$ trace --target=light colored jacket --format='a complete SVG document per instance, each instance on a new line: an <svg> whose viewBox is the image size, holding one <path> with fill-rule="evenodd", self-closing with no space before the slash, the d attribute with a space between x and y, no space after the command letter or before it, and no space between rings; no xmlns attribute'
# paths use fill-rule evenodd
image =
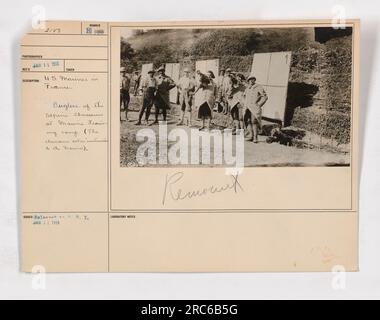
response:
<svg viewBox="0 0 380 320"><path fill-rule="evenodd" d="M129 91L131 82L131 78L127 75L121 75L120 82L120 89L127 91Z"/></svg>
<svg viewBox="0 0 380 320"><path fill-rule="evenodd" d="M244 93L244 107L249 110L253 115L255 117L260 121L261 121L262 108L265 103L268 99L268 97L264 89L261 85L257 84L256 84L251 87L247 87Z"/></svg>
<svg viewBox="0 0 380 320"><path fill-rule="evenodd" d="M152 92L154 93L157 88L157 82L156 78L152 77L154 78L146 77L148 78L145 78L142 84L143 95L146 96L148 96L150 98L152 94Z"/></svg>
<svg viewBox="0 0 380 320"><path fill-rule="evenodd" d="M179 80L177 84L177 86L179 90L180 95L179 100L181 106L184 102L187 106L190 102L191 98L191 93L195 91L195 80L189 77L182 76Z"/></svg>
<svg viewBox="0 0 380 320"><path fill-rule="evenodd" d="M230 76L226 76L223 78L222 85L222 91L223 95L227 98L230 96L233 86L232 80Z"/></svg>

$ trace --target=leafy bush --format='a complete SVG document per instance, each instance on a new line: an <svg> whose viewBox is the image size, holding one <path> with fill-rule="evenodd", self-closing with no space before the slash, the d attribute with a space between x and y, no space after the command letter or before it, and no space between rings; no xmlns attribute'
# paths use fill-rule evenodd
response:
<svg viewBox="0 0 380 320"><path fill-rule="evenodd" d="M327 138L331 138L335 140L341 144L345 144L350 142L350 135L351 121L350 114L346 112L330 111L322 111L318 109L312 107L310 108L297 108L295 111L292 123L293 126L313 132Z"/></svg>

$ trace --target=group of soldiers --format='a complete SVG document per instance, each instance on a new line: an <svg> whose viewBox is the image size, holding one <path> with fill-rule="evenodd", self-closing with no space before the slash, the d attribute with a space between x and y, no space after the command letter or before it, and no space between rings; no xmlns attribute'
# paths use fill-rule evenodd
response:
<svg viewBox="0 0 380 320"><path fill-rule="evenodd" d="M205 74L197 70L193 76L188 68L184 68L183 73L177 83L164 73L166 69L162 66L155 71L151 70L139 86L142 90L142 103L136 125L141 125L145 113L145 122L148 124L152 106L155 106L155 121L149 125L157 125L160 111L165 122L167 117L167 111L170 107L170 90L177 87L179 91L180 118L177 125L185 125L192 126L192 114L195 109L202 124L200 130L210 129L213 112L219 112L232 117L233 123L233 135L237 129L245 129L247 141L258 142L258 133L261 127L261 121L262 109L268 98L264 88L256 82L255 76L251 75L246 78L243 74L234 72L229 68L222 68L217 80L211 70ZM120 86L120 106L124 105L125 115L128 120L129 91L131 84L131 79L122 68ZM134 85L134 94L138 91Z"/></svg>

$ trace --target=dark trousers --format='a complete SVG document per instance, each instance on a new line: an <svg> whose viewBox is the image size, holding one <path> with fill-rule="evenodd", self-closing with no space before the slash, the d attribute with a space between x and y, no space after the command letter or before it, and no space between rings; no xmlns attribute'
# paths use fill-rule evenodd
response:
<svg viewBox="0 0 380 320"><path fill-rule="evenodd" d="M134 86L133 92L135 96L138 94L139 84L137 81Z"/></svg>
<svg viewBox="0 0 380 320"><path fill-rule="evenodd" d="M155 109L155 121L158 121L158 118L160 110L162 110L163 120L164 121L166 121L167 113L167 106L166 104L160 96L156 96L155 103L154 101Z"/></svg>
<svg viewBox="0 0 380 320"><path fill-rule="evenodd" d="M124 110L127 110L129 105L130 99L130 95L128 91L122 89L120 92L120 107L121 109L122 105L124 106Z"/></svg>
<svg viewBox="0 0 380 320"><path fill-rule="evenodd" d="M252 115L251 111L247 109L245 112L243 119L245 125L247 126L248 124L252 124Z"/></svg>
<svg viewBox="0 0 380 320"><path fill-rule="evenodd" d="M143 100L143 104L140 110L139 115L139 122L141 122L144 113L145 111L145 118L147 122L149 119L150 114L152 105L153 105L153 98L151 97L144 97Z"/></svg>
<svg viewBox="0 0 380 320"><path fill-rule="evenodd" d="M231 115L233 120L243 121L243 110L241 105L239 104L235 106L231 109Z"/></svg>

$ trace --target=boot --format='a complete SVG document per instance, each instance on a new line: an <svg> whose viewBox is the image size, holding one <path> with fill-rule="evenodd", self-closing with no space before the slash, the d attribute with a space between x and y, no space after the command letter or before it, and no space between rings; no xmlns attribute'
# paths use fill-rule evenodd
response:
<svg viewBox="0 0 380 320"><path fill-rule="evenodd" d="M243 129L244 130L245 129L244 122L243 121L239 121L239 129Z"/></svg>
<svg viewBox="0 0 380 320"><path fill-rule="evenodd" d="M198 129L200 130L198 131L202 131L205 130L205 119L202 119L202 127Z"/></svg>
<svg viewBox="0 0 380 320"><path fill-rule="evenodd" d="M177 126L183 125L184 121L184 118L185 114L182 110L181 113L181 114L179 122L178 121Z"/></svg>
<svg viewBox="0 0 380 320"><path fill-rule="evenodd" d="M248 124L247 127L248 134L246 138L244 139L247 141L253 141L253 128L252 124Z"/></svg>
<svg viewBox="0 0 380 320"><path fill-rule="evenodd" d="M209 130L211 129L211 120L209 117L206 121L207 125L206 123L206 129Z"/></svg>
<svg viewBox="0 0 380 320"><path fill-rule="evenodd" d="M253 126L253 141L254 143L258 143L258 126L259 125L255 124Z"/></svg>
<svg viewBox="0 0 380 320"><path fill-rule="evenodd" d="M191 121L191 112L187 111L186 114L187 124L190 128L192 124Z"/></svg>
<svg viewBox="0 0 380 320"><path fill-rule="evenodd" d="M238 120L234 120L233 122L233 126L232 135L236 135L237 131L238 128L239 130L239 122Z"/></svg>

